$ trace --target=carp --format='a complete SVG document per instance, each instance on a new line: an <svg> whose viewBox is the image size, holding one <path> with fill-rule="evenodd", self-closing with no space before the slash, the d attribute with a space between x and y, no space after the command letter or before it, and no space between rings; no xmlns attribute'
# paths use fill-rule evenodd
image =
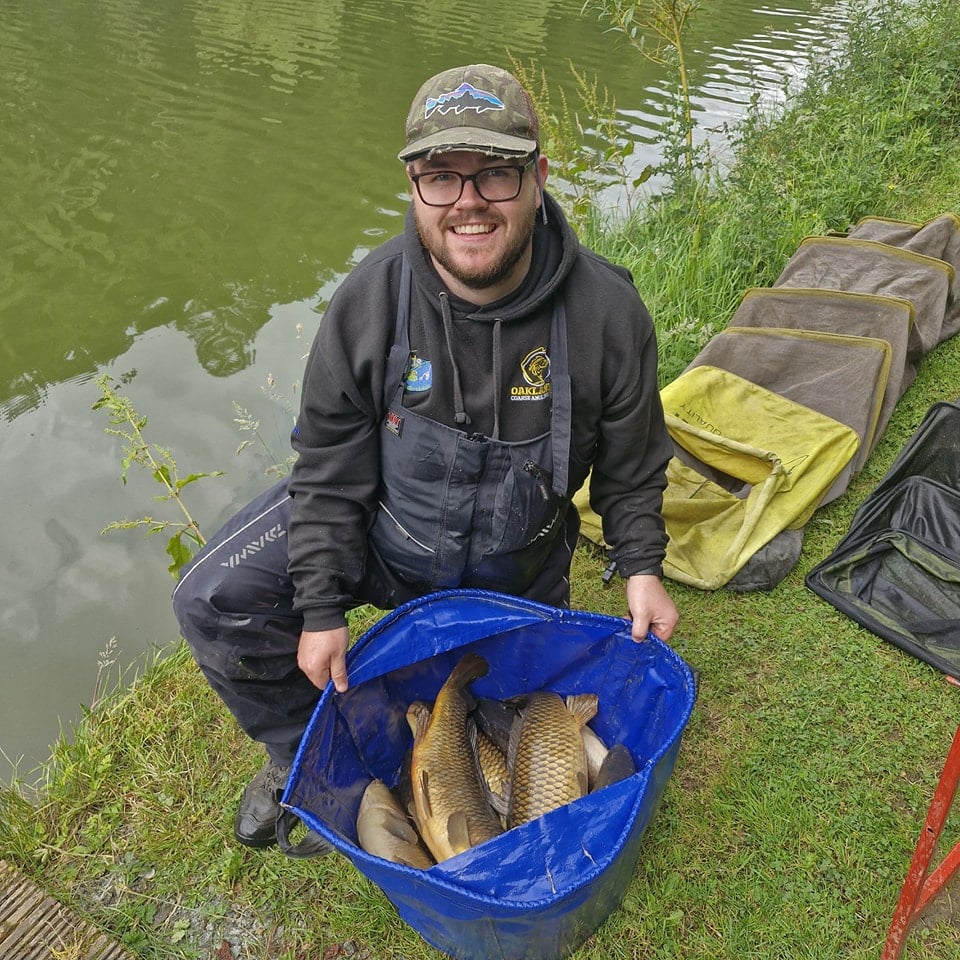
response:
<svg viewBox="0 0 960 960"><path fill-rule="evenodd" d="M466 690L467 684L487 674L488 665L485 659L474 653L467 653L456 665L439 691L432 709L418 700L409 706L407 717L414 734L411 762L411 779L416 823L424 842L438 863L504 832L499 820L487 801L480 779L475 751L469 731L468 714L473 706L473 699Z"/></svg>
<svg viewBox="0 0 960 960"><path fill-rule="evenodd" d="M359 846L368 853L393 862L420 869L428 869L434 862L391 790L382 780L374 779L367 786L361 799L357 820L357 831Z"/></svg>
<svg viewBox="0 0 960 960"><path fill-rule="evenodd" d="M588 771L582 729L597 712L599 698L594 694L583 694L567 697L566 701L557 694L549 691L542 691L531 694L520 711L511 731L508 755L508 765L513 774L507 822L508 829L518 826L585 795L588 791Z"/></svg>

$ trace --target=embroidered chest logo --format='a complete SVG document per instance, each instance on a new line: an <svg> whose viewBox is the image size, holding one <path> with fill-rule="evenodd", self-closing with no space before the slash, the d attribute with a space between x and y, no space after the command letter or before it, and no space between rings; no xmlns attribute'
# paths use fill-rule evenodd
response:
<svg viewBox="0 0 960 960"><path fill-rule="evenodd" d="M530 351L521 361L520 368L524 384L512 386L510 390L510 401L519 401L542 400L548 398L551 392L550 373L550 360L545 347L541 345Z"/></svg>
<svg viewBox="0 0 960 960"><path fill-rule="evenodd" d="M404 393L422 393L430 390L432 386L432 366L431 361L420 358L415 353L411 353L406 374L404 378Z"/></svg>

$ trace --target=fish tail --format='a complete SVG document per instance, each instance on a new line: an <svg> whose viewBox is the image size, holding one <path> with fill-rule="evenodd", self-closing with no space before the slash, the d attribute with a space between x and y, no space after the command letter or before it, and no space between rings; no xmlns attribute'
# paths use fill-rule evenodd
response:
<svg viewBox="0 0 960 960"><path fill-rule="evenodd" d="M464 688L469 683L486 675L489 667L485 658L473 652L468 652L459 661L449 676L446 685L457 688Z"/></svg>

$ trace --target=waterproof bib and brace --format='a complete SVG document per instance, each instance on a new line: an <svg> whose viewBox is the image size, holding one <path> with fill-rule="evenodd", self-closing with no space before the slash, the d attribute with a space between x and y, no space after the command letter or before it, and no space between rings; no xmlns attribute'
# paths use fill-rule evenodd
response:
<svg viewBox="0 0 960 960"><path fill-rule="evenodd" d="M555 298L551 328L551 430L528 441L507 442L449 427L404 408L402 401L410 354L409 327L412 273L405 258L393 343L388 359L384 390L385 415L380 428L382 478L378 510L369 536L373 546L392 570L409 583L428 590L461 586L521 593L534 579L562 531L570 503L567 493L571 463L578 475L573 478L575 490L586 477L588 466L572 460L571 428L572 412L565 315L560 298Z"/></svg>

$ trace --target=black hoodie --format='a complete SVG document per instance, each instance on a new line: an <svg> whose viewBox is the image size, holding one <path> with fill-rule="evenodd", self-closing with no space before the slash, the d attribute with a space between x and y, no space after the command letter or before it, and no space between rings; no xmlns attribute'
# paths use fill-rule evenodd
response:
<svg viewBox="0 0 960 960"><path fill-rule="evenodd" d="M291 442L299 455L288 486L294 501L288 538L289 570L296 588L295 607L303 613L305 630L328 629L345 624L344 610L356 604L367 558L367 533L377 507L379 482L379 427L384 415L384 366L392 343L404 252L413 270L410 343L421 388L404 392L404 405L446 425L507 441L528 439L549 430L550 398L537 377L548 365L553 297L562 296L566 314L573 411L573 445L580 460L591 464L590 505L602 518L604 535L621 576L660 569L667 540L660 511L672 445L664 425L657 381L657 347L652 323L628 272L581 246L557 204L544 193L549 224L536 224L532 267L521 286L505 299L479 308L450 295L421 243L410 211L403 233L368 255L339 286L320 325L306 365L299 419ZM442 313L442 297L450 307L446 330Z"/></svg>

